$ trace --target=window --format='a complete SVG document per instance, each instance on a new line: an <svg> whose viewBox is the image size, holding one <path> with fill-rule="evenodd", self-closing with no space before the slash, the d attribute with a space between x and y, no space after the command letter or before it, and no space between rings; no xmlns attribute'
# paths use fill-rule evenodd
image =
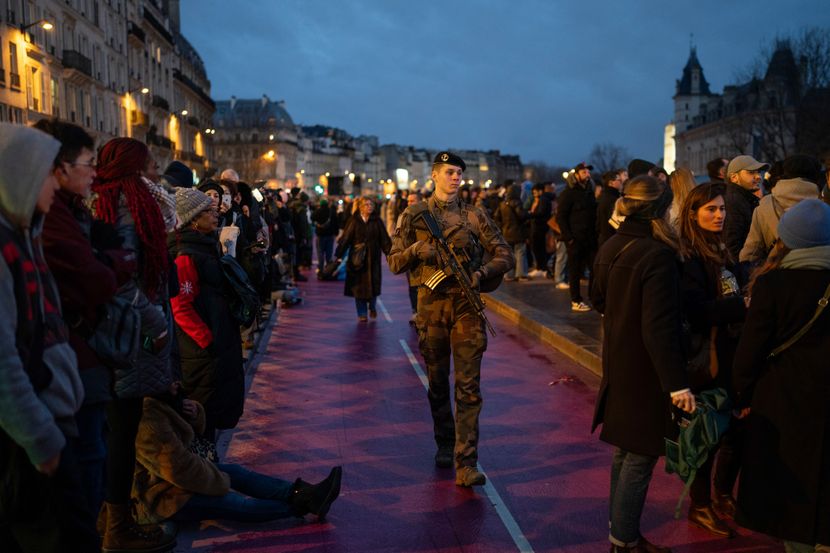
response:
<svg viewBox="0 0 830 553"><path fill-rule="evenodd" d="M9 67L10 75L10 85L12 89L20 90L21 84L18 66L17 51L17 45L10 40L9 45L10 63Z"/></svg>
<svg viewBox="0 0 830 553"><path fill-rule="evenodd" d="M60 118L59 89L59 84L56 78L52 77L50 83L50 94L52 113L53 116Z"/></svg>

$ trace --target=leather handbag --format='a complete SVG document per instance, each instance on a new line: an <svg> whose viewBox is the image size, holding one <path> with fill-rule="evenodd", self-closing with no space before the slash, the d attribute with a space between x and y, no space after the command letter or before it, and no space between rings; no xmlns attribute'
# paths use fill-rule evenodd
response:
<svg viewBox="0 0 830 553"><path fill-rule="evenodd" d="M366 258L366 243L361 243L359 244L354 244L351 248L349 256L349 261L350 265L353 270L361 270L365 266Z"/></svg>
<svg viewBox="0 0 830 553"><path fill-rule="evenodd" d="M104 305L98 321L87 343L103 364L113 369L127 369L134 365L141 346L140 336L141 330L141 320L140 315L135 307L135 302L138 296L138 290L132 301L117 295Z"/></svg>

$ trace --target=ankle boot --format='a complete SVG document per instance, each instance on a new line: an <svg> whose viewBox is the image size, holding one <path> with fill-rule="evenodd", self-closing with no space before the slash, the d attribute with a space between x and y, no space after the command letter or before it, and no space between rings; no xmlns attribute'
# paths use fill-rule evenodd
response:
<svg viewBox="0 0 830 553"><path fill-rule="evenodd" d="M172 550L176 544L175 537L166 534L156 525L143 528L138 525L133 518L130 505L126 503L122 504L105 503L106 513L106 529L104 535L102 549L103 553L160 553Z"/></svg>
<svg viewBox="0 0 830 553"><path fill-rule="evenodd" d="M714 510L721 518L734 520L736 512L736 502L731 493L722 493L716 492L713 498L712 506Z"/></svg>
<svg viewBox="0 0 830 553"><path fill-rule="evenodd" d="M310 484L298 478L294 483L289 501L296 516L301 517L309 513L316 515L320 521L324 519L332 503L339 496L342 474L342 468L338 466L333 468L326 479L317 484Z"/></svg>
<svg viewBox="0 0 830 553"><path fill-rule="evenodd" d="M711 504L702 506L700 505L690 504L688 515L688 520L697 526L704 529L717 536L728 538L733 538L735 535L734 531L723 521L719 518L712 508Z"/></svg>

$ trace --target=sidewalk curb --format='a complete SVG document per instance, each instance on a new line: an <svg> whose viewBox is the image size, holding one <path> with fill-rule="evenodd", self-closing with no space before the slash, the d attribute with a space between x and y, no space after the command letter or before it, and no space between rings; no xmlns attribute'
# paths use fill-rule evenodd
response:
<svg viewBox="0 0 830 553"><path fill-rule="evenodd" d="M517 309L491 296L485 295L486 304L489 309L514 323L520 328L539 340L546 345L555 349L597 375L602 377L602 366L601 357L584 349L579 345L538 322L524 315Z"/></svg>

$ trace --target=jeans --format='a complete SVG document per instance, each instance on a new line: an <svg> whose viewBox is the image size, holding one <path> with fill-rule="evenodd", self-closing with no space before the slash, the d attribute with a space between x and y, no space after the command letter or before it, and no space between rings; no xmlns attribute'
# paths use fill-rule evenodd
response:
<svg viewBox="0 0 830 553"><path fill-rule="evenodd" d="M557 240L556 245L554 266L553 269L553 278L556 283L567 282L567 263L568 259L567 254L567 248L564 242L560 240Z"/></svg>
<svg viewBox="0 0 830 553"><path fill-rule="evenodd" d="M611 475L610 512L611 529L609 538L612 543L619 546L632 546L640 540L640 530L639 526L653 470L657 461L657 457L636 454L617 448L614 453Z"/></svg>
<svg viewBox="0 0 830 553"><path fill-rule="evenodd" d="M376 296L369 299L365 299L355 298L356 309L358 317L367 317L369 309L374 312L376 311L376 301L377 297Z"/></svg>
<svg viewBox="0 0 830 553"><path fill-rule="evenodd" d="M99 512L104 499L104 484L105 464L107 453L105 437L106 415L106 403L95 403L93 404L84 404L76 414L75 418L79 433L76 443L77 460L82 488L86 493L89 510L94 514Z"/></svg>
<svg viewBox="0 0 830 553"><path fill-rule="evenodd" d="M219 470L229 475L231 489L241 493L230 492L222 496L208 496L195 493L182 508L171 518L182 521L197 521L211 519L218 519L245 522L261 522L294 516L290 498L293 484L281 479L257 473L235 464L216 464Z"/></svg>
<svg viewBox="0 0 830 553"><path fill-rule="evenodd" d="M318 266L318 270L323 270L329 262L333 260L334 236L317 236L317 246Z"/></svg>
<svg viewBox="0 0 830 553"><path fill-rule="evenodd" d="M527 277L527 271L528 265L526 243L524 242L520 242L513 245L515 261L515 271L514 276L517 278L522 278Z"/></svg>

